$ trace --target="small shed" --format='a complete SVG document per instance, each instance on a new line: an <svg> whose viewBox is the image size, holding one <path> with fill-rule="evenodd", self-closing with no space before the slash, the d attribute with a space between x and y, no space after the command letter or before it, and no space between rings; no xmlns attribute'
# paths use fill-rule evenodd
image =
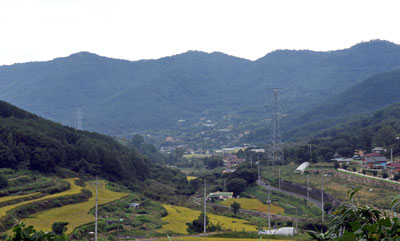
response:
<svg viewBox="0 0 400 241"><path fill-rule="evenodd" d="M233 192L217 192L213 193L210 193L208 196L209 199L220 200L225 200L233 198Z"/></svg>
<svg viewBox="0 0 400 241"><path fill-rule="evenodd" d="M304 162L293 172L298 173L299 173L303 174L305 170L310 164L309 162Z"/></svg>
<svg viewBox="0 0 400 241"><path fill-rule="evenodd" d="M129 203L129 207L132 207L139 208L140 204L136 203Z"/></svg>

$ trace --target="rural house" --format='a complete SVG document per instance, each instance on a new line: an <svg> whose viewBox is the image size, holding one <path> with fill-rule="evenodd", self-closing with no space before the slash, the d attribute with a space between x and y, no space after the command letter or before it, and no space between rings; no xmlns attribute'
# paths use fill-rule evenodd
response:
<svg viewBox="0 0 400 241"><path fill-rule="evenodd" d="M215 193L211 193L208 195L208 199L215 200L225 200L233 198L233 192L219 192L219 191Z"/></svg>
<svg viewBox="0 0 400 241"><path fill-rule="evenodd" d="M400 162L392 162L394 163L390 163L386 165L386 167L391 173L396 174L400 173Z"/></svg>
<svg viewBox="0 0 400 241"><path fill-rule="evenodd" d="M362 164L363 168L376 169L381 169L385 168L385 167L388 162L388 161L385 157L385 156L379 153L367 153L369 154L364 154L364 156L362 158Z"/></svg>
<svg viewBox="0 0 400 241"><path fill-rule="evenodd" d="M238 165L244 162L244 159L239 159L237 156L233 155L226 155L223 160L224 166L228 167L226 168L232 168L230 167Z"/></svg>

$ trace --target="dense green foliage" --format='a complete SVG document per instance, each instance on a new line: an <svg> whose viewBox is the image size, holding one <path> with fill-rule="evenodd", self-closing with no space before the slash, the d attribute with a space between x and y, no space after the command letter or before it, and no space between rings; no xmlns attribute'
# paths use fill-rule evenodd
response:
<svg viewBox="0 0 400 241"><path fill-rule="evenodd" d="M236 202L233 202L231 205L232 212L235 214L237 214L239 210L241 207L240 203Z"/></svg>
<svg viewBox="0 0 400 241"><path fill-rule="evenodd" d="M394 240L399 240L400 236L400 218L392 216L386 212L375 208L369 205L360 205L349 203L345 203L338 208L334 213L334 218L330 222L328 230L324 232L309 231L310 236L315 240L369 240L373 241ZM395 198L392 203L392 206L397 205L399 198ZM352 191L349 198L352 200L352 196L356 193Z"/></svg>
<svg viewBox="0 0 400 241"><path fill-rule="evenodd" d="M266 94L270 93L271 88L283 88L287 93L282 101L288 108L290 114L310 108L360 82L371 75L389 71L400 67L400 46L384 41L372 41L356 45L348 49L326 52L277 50L256 61L245 60L220 53L207 53L192 51L182 54L155 60L131 62L107 58L84 52L46 62L37 62L0 67L0 90L5 100L40 115L76 127L75 111L79 106L84 108L83 125L85 129L111 134L129 133L146 130L174 129L181 125L177 120L184 119L182 126L193 127L202 116L213 121L239 126L262 123ZM38 150L38 155L45 154Z"/></svg>
<svg viewBox="0 0 400 241"><path fill-rule="evenodd" d="M80 131L51 122L23 111L5 102L0 102L0 168L8 167L11 168L27 168L44 172L55 172L57 168L61 167L71 169L77 172L88 173L94 175L100 174L108 179L128 182L138 180L144 180L148 174L150 169L150 164L145 162L137 153L119 144L111 138L99 134Z"/></svg>
<svg viewBox="0 0 400 241"><path fill-rule="evenodd" d="M346 123L337 125L331 128L314 133L314 138L308 142L312 147L312 161L323 160L328 161L334 157L332 156L336 153L346 157L351 157L356 149L363 150L370 152L374 147L379 146L386 148L388 150L393 149L394 156L400 154L400 143L397 139L400 133L400 104L395 104L388 107L370 114L351 119ZM309 161L310 159L309 145L301 145L296 147L292 146L285 149L285 156L290 160L297 160L298 162ZM388 158L391 152L387 152Z"/></svg>
<svg viewBox="0 0 400 241"><path fill-rule="evenodd" d="M191 223L187 223L187 227L188 225L187 231L190 233L199 233L203 232L204 228L204 212L201 212L197 219L193 220ZM221 227L218 225L214 225L214 224L210 222L209 218L206 214L206 231L209 232L221 231Z"/></svg>
<svg viewBox="0 0 400 241"><path fill-rule="evenodd" d="M31 226L25 227L25 223L21 223L13 227L13 232L11 236L7 238L7 241L66 241L68 240L65 234L61 233L62 234L57 234L53 232L50 232L46 233L42 231L36 231L33 226Z"/></svg>

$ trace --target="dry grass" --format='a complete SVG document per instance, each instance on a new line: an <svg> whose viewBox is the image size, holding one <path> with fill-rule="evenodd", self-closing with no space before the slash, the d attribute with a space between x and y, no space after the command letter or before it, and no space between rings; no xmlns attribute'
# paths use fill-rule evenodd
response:
<svg viewBox="0 0 400 241"><path fill-rule="evenodd" d="M17 207L30 203L34 202L62 196L76 194L80 193L82 187L76 185L74 182L77 178L71 178L67 179L63 179L66 181L70 183L71 184L71 188L69 190L62 192L50 195L48 195L44 197L23 202L7 206L0 208L0 217L5 216L7 211L11 210Z"/></svg>
<svg viewBox="0 0 400 241"><path fill-rule="evenodd" d="M168 210L168 215L161 219L168 223L164 225L160 231L170 231L183 234L188 234L186 229L187 227L186 223L191 222L195 219L197 219L200 214L200 211L194 210L188 208L169 205L164 205L162 206ZM248 224L246 220L232 218L211 214L207 214L213 224L220 224L224 230L241 231L243 230L248 231L256 231L256 226Z"/></svg>
<svg viewBox="0 0 400 241"><path fill-rule="evenodd" d="M27 225L32 225L38 230L51 231L51 225L55 222L67 222L69 223L67 227L68 228L67 233L71 233L75 228L81 225L95 221L94 220L94 216L89 214L89 212L95 205L95 181L90 181L92 182L87 182L85 188L90 190L93 195L88 201L80 203L68 205L62 207L56 208L39 213L31 217L27 218L23 220ZM98 201L99 205L105 204L121 198L126 196L129 194L125 193L114 192L105 188L106 182L103 180L99 181L98 196Z"/></svg>
<svg viewBox="0 0 400 241"><path fill-rule="evenodd" d="M236 202L240 204L242 209L253 210L261 212L268 213L268 205L263 203L256 199L240 198L238 199L229 199L222 202L221 203L222 205L229 206L234 202ZM274 214L284 214L284 209L281 207L271 203L271 213Z"/></svg>

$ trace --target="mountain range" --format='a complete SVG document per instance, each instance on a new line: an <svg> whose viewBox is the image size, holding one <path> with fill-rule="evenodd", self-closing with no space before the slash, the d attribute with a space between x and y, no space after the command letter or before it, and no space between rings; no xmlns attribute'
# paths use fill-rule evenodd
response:
<svg viewBox="0 0 400 241"><path fill-rule="evenodd" d="M370 76L377 75L371 78L391 78L376 74L400 69L400 46L387 41L375 40L358 44L348 49L324 52L318 52L306 50L277 50L255 61L243 59L216 52L210 54L197 51L191 51L177 55L154 60L128 61L103 57L87 52L82 52L49 61L24 63L7 66L0 66L0 89L2 99L34 113L66 125L77 126L77 109L83 110L83 117L82 121L84 129L112 135L128 134L143 131L172 129L176 128L178 120L186 120L186 123L195 123L203 117L217 123L224 117L229 116L233 126L244 121L253 124L261 124L264 117L264 106L270 102L271 88L281 88L280 101L285 107L291 127L304 125L307 121L307 115L317 115L316 121L328 117L365 111L355 103L342 108L344 99L365 103L363 99L356 96L365 96L363 88L369 87ZM392 103L398 99L393 98L389 101L375 102L376 107ZM330 113L321 113L322 109L319 105L329 100L323 108ZM366 111L376 109L368 107ZM328 108L334 109L331 113Z"/></svg>

